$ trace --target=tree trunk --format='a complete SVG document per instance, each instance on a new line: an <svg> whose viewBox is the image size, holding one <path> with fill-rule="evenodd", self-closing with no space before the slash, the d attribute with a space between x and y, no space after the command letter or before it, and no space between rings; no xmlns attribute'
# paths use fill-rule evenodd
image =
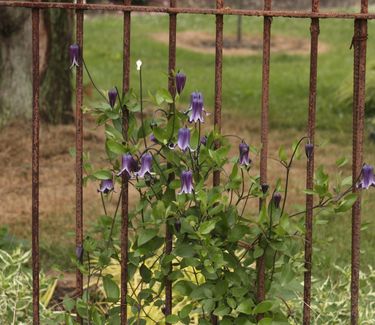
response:
<svg viewBox="0 0 375 325"><path fill-rule="evenodd" d="M32 73L31 36L31 10L19 8L2 8L0 14L0 127L8 121L16 117L23 117L30 118L32 103ZM69 68L69 56L68 49L72 41L72 14L66 11L58 10L45 10L41 12L40 37L40 71L41 75L40 102L41 117L46 122L55 124L62 123L68 123L73 121L71 75Z"/></svg>
<svg viewBox="0 0 375 325"><path fill-rule="evenodd" d="M44 12L43 19L45 29L47 37L46 58L41 77L41 116L43 120L53 124L65 124L73 122L72 105L72 99L71 72L69 71L70 61L68 48L72 44L73 24L73 17L71 11L57 10L48 10Z"/></svg>

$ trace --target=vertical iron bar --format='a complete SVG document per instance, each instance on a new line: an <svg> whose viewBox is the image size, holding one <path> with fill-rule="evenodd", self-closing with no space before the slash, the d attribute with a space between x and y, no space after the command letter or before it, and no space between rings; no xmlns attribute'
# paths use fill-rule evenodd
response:
<svg viewBox="0 0 375 325"><path fill-rule="evenodd" d="M177 14L169 14L169 49L168 72L168 90L174 98L176 92L174 79L173 76L173 72L176 68L176 36ZM172 314L172 281L168 279L168 276L166 276L165 281L165 316ZM166 226L166 239L165 237L166 252L165 250L166 255L170 255L172 251L173 241L173 234L170 228L170 226L167 221ZM176 7L176 0L170 0L170 7L172 8ZM168 180L169 183L174 180L175 175L173 173L169 175ZM172 263L169 263L169 273L172 272ZM172 109L176 109L173 106Z"/></svg>
<svg viewBox="0 0 375 325"><path fill-rule="evenodd" d="M121 223L121 298L121 325L125 325L128 323L127 306L127 293L128 271L128 232L129 224L128 211L129 201L128 178L127 172L122 174L122 192ZM129 89L130 79L130 40L131 18L131 12L124 12L123 41L123 83L122 88L123 94L127 93ZM123 135L126 142L128 142L129 112L126 106L123 109ZM131 5L131 0L124 0L124 5Z"/></svg>
<svg viewBox="0 0 375 325"><path fill-rule="evenodd" d="M312 249L313 217L313 195L307 194L306 197L306 209L305 232L305 260L304 265L305 269L304 276L304 290L303 313L303 324L307 325L311 323L311 287L312 265ZM314 144L315 132L317 84L318 47L319 27L319 19L313 18L311 22L310 30L311 34L310 63L310 84L309 97L308 120L308 125L307 134L310 143ZM306 189L313 190L314 165L314 150L307 161L306 178ZM312 12L319 12L319 0L312 0Z"/></svg>
<svg viewBox="0 0 375 325"><path fill-rule="evenodd" d="M83 30L84 10L76 10L76 43L78 44L80 53L79 58L79 64L76 70L76 138L76 247L83 248L83 173L82 168L83 164L83 160L82 156L83 152L83 122L82 113L83 91ZM83 275L77 267L76 272L76 293L77 297L81 297L83 293ZM77 320L81 325L84 321L77 315ZM78 3L83 3L83 0L78 0Z"/></svg>
<svg viewBox="0 0 375 325"><path fill-rule="evenodd" d="M221 14L216 16L216 25L215 60L215 93L214 116L214 127L216 132L221 133L221 120L222 98L222 70L223 48L223 15ZM214 171L213 178L213 185L217 187L220 183L220 171ZM221 10L224 6L224 0L216 0L216 8ZM218 142L214 144L216 149L221 145Z"/></svg>
<svg viewBox="0 0 375 325"><path fill-rule="evenodd" d="M223 32L224 18L222 14L220 15L216 15L216 30L215 53L215 93L214 116L214 128L216 132L221 133L221 122L222 100L222 71L223 49ZM213 186L220 186L220 171L215 170L213 174ZM224 0L216 0L216 9L223 9L224 5ZM218 317L211 313L211 324L218 325ZM220 147L220 143L216 141L215 145L215 149L218 149Z"/></svg>
<svg viewBox="0 0 375 325"><path fill-rule="evenodd" d="M39 253L39 131L40 127L39 104L40 75L39 70L39 22L40 18L39 9L32 9L32 83L33 95L32 128L32 264L33 286L33 324L38 325L40 321L39 318L39 272L40 268Z"/></svg>
<svg viewBox="0 0 375 325"><path fill-rule="evenodd" d="M261 149L260 172L260 184L267 184L267 168L269 121L269 85L270 63L271 32L272 17L265 16L264 19L263 44L263 54L262 77L262 97L261 120L261 142L262 146ZM265 258L263 254L257 260L257 299L258 303L265 299ZM272 6L272 0L264 0L264 10L270 11ZM264 203L265 205L265 200L261 199L260 202L260 209ZM258 320L262 318L261 314L258 315Z"/></svg>
<svg viewBox="0 0 375 325"><path fill-rule="evenodd" d="M361 216L361 193L356 188L356 182L361 172L363 161L364 128L365 102L365 97L366 91L365 87L366 71L367 32L367 20L355 20L354 36L353 40L354 50L354 89L353 98L353 154L352 167L353 193L357 193L358 197L352 209L352 255L351 286L351 325L359 325L358 305L359 301L359 283L360 261L360 238ZM361 13L368 13L368 0L361 0Z"/></svg>

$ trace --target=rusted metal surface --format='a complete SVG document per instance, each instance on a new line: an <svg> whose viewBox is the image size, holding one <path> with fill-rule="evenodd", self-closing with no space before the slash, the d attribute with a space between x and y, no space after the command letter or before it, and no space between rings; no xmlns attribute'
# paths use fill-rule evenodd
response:
<svg viewBox="0 0 375 325"><path fill-rule="evenodd" d="M83 92L83 28L84 10L77 10L76 15L76 42L79 47L79 57L78 66L76 69L76 110L75 114L76 132L76 247L83 247L83 166L83 118L82 114ZM83 275L77 267L76 272L76 296L81 297L83 293ZM77 319L82 325L83 320L79 317ZM82 4L82 0L78 1Z"/></svg>
<svg viewBox="0 0 375 325"><path fill-rule="evenodd" d="M120 242L121 248L121 302L120 300L121 308L121 325L125 325L128 323L127 302L128 268L128 254L129 238L128 234L129 230L129 193L128 174L123 172L122 179L122 190L121 221L121 238ZM122 88L123 94L128 92L130 85L130 43L131 21L131 16L130 12L124 12L123 33L123 83ZM126 143L128 140L129 116L129 110L125 107L123 107L123 135ZM124 0L124 5L130 5L131 0Z"/></svg>
<svg viewBox="0 0 375 325"><path fill-rule="evenodd" d="M270 63L271 33L272 17L265 16L263 24L263 54L262 77L262 92L261 115L261 148L260 171L260 184L267 184L268 137L269 131L269 85ZM265 299L265 258L263 254L257 260L257 299L258 303ZM264 0L264 10L270 11L272 6L272 0ZM260 209L266 203L264 199L260 199ZM258 320L262 318L262 314L258 314Z"/></svg>
<svg viewBox="0 0 375 325"><path fill-rule="evenodd" d="M177 14L169 14L169 47L168 70L168 89L174 98L176 93L175 82L173 76L173 72L176 68L176 38L177 18ZM172 281L168 279L168 275L165 279L165 316L172 315ZM173 234L170 227L167 222L166 226L165 249L166 255L170 255L172 251L173 243ZM170 0L170 7L175 9L176 5L176 0ZM175 174L170 174L168 178L169 183L173 181L175 177ZM172 272L172 262L169 265L169 273ZM172 110L175 108L171 106Z"/></svg>
<svg viewBox="0 0 375 325"><path fill-rule="evenodd" d="M39 103L40 83L39 60L39 24L40 16L39 9L33 9L32 12L32 89L33 93L32 114L32 259L33 291L33 324L38 325L40 321L39 318L39 274L40 270L39 249L39 132L40 126Z"/></svg>
<svg viewBox="0 0 375 325"><path fill-rule="evenodd" d="M315 12L317 13L302 11L280 11L282 10L273 11L225 8L221 9L201 8L188 8L180 7L174 8L150 6L133 6L104 4L87 4L89 3L80 4L57 2L45 2L17 1L13 0L11 1L0 1L0 7L17 7L34 8L47 9L54 8L75 10L76 9L88 10L111 11L137 12L154 13L165 13L170 14L172 13L218 15L229 15L256 16L260 17L264 16L273 17L300 18L315 18L330 19L334 18L339 19L375 19L375 13L358 14L354 13L336 12Z"/></svg>
<svg viewBox="0 0 375 325"><path fill-rule="evenodd" d="M307 325L311 323L311 286L312 266L313 214L313 195L307 194L306 199L305 235L305 259L304 266L306 271L304 273L304 289L303 312L303 324ZM316 108L317 86L318 51L319 23L319 19L313 18L311 21L310 29L311 35L310 60L310 83L309 96L308 117L307 136L310 143L314 144L316 122ZM307 161L306 174L306 188L312 191L314 183L314 151L313 151ZM319 0L312 0L312 12L319 12Z"/></svg>
<svg viewBox="0 0 375 325"><path fill-rule="evenodd" d="M216 29L215 52L215 82L214 105L214 128L216 132L221 133L221 122L222 100L222 72L223 50L223 35L224 19L223 15L219 14L216 17ZM213 186L220 186L220 171L217 170L213 172ZM216 9L221 10L224 6L224 0L216 0ZM218 325L218 317L211 313L211 324ZM215 149L218 149L220 147L220 143L218 140L215 144Z"/></svg>
<svg viewBox="0 0 375 325"><path fill-rule="evenodd" d="M358 305L359 301L359 283L360 261L360 239L361 217L361 194L356 187L356 183L361 171L363 160L364 127L365 109L365 98L366 62L367 40L367 30L368 28L366 20L355 20L353 43L354 47L354 76L353 99L353 155L352 166L353 192L358 194L358 198L352 209L352 259L351 282L351 325L359 325ZM368 0L361 0L361 13L368 13Z"/></svg>
<svg viewBox="0 0 375 325"><path fill-rule="evenodd" d="M223 15L216 15L216 31L215 54L215 91L214 114L214 127L217 133L221 133L221 119L222 97L222 71L223 49ZM217 187L220 183L220 171L214 171L213 178L213 185ZM224 0L216 0L216 8L219 9L223 8L224 4ZM215 149L219 148L220 145L217 141L215 144Z"/></svg>

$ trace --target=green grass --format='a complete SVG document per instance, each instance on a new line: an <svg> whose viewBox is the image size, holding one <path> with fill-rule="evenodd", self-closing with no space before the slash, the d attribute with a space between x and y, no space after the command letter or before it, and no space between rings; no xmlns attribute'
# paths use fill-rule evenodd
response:
<svg viewBox="0 0 375 325"><path fill-rule="evenodd" d="M351 130L351 111L338 107L336 93L343 82L350 82L352 77L353 51L349 49L353 33L353 22L345 20L322 20L320 40L328 46L329 50L319 56L317 115L317 124L320 129ZM272 128L294 127L301 129L306 126L309 82L309 55L271 54L270 99L270 119ZM90 17L85 24L85 59L100 88L107 89L115 85L121 86L122 66L122 17L118 15ZM261 93L261 76L262 56L241 57L225 56L223 64L223 111L228 112L233 111L241 113L252 119L252 123L259 124ZM144 64L144 83L149 90L165 86L168 56L168 47L150 39L150 34L158 32L168 32L168 17L164 15L148 16L135 15L132 19L131 62L131 86L135 87L136 83L135 61L140 57ZM189 76L183 100L188 101L190 92L197 89L204 93L206 106L212 109L214 101L214 55L194 53L177 48L177 67L184 70ZM274 18L272 29L273 36L277 34L309 38L309 21L300 19ZM214 17L208 16L182 15L178 17L178 31L199 30L214 33L215 29ZM262 35L262 18L245 17L243 27L244 33ZM236 17L225 17L225 35L234 34L236 26ZM375 43L369 41L368 56L370 59L375 49ZM369 23L369 35L374 30L375 24Z"/></svg>
<svg viewBox="0 0 375 325"><path fill-rule="evenodd" d="M320 40L328 46L328 51L319 55L317 111L317 129L328 131L330 140L338 144L349 141L351 136L351 108L339 106L338 90L346 84L351 83L353 66L353 50L349 49L353 33L353 22L348 20L320 20ZM309 55L289 55L271 53L270 95L270 120L272 129L283 129L294 128L303 130L306 126L307 116L309 81ZM121 15L88 16L85 22L85 39L84 56L87 64L96 82L101 89L109 89L115 85L121 88L122 76L122 27L123 21ZM233 112L248 119L250 124L259 126L261 95L261 75L262 59L261 55L245 57L225 56L223 64L223 112ZM150 34L168 31L168 17L164 15L147 16L135 14L132 18L131 43L131 86L137 88L137 79L135 62L139 57L143 62L143 72L145 92L166 86L166 76L168 60L168 47L150 39ZM177 47L177 67L187 74L188 80L182 100L188 103L190 91L199 90L203 92L207 109L212 110L214 103L214 55L194 53ZM346 264L350 263L350 214L344 217L330 221L328 225L318 226L316 230L316 240L324 240L332 236L331 242L319 247L322 254L327 254L327 267L334 261ZM272 34L287 35L309 39L310 20L279 18L274 18L272 28ZM215 33L215 18L210 16L180 15L178 19L178 31L194 30ZM373 234L374 224L362 233L362 247L365 252L362 257L363 264L374 264L375 254L373 247L375 243ZM263 28L262 18L246 17L242 20L244 33L261 35ZM365 194L364 221L369 223L372 219L372 193ZM234 34L236 29L236 17L225 17L224 35ZM368 57L370 60L375 52L375 43L370 39L368 46ZM369 22L369 35L374 34L375 28L374 22ZM88 98L86 103L91 103L94 98ZM374 152L373 145L368 152Z"/></svg>

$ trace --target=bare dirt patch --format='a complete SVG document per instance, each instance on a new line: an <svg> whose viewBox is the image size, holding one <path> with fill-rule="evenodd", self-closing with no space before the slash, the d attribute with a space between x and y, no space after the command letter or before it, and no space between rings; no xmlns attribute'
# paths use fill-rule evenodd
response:
<svg viewBox="0 0 375 325"><path fill-rule="evenodd" d="M238 43L235 35L224 35L223 51L225 55L234 56L245 56L258 55L262 53L263 41L262 35L258 34L259 35L244 35L241 43ZM214 54L215 52L215 35L211 33L196 31L185 31L177 34L178 47L199 53ZM308 55L310 52L310 40L306 38L282 35L276 35L271 36L271 53L277 53L295 55ZM168 44L169 37L168 33L157 33L151 35L151 38L161 43ZM319 46L319 53L324 53L328 51L328 45L320 41Z"/></svg>

